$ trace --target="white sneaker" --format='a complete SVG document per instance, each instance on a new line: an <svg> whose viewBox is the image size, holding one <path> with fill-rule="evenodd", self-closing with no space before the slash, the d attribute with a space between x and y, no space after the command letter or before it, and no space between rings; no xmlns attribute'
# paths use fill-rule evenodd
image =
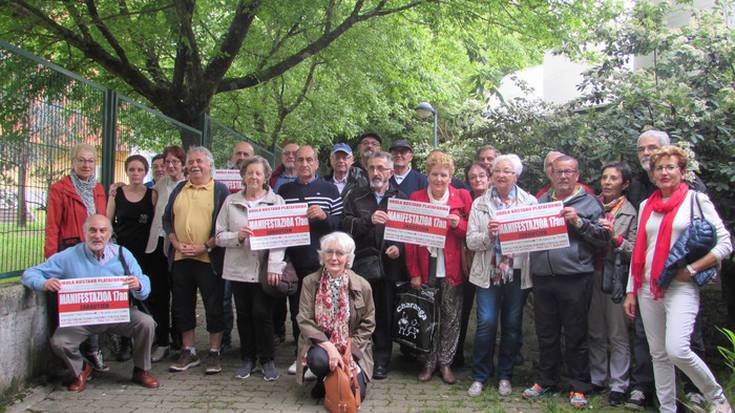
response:
<svg viewBox="0 0 735 413"><path fill-rule="evenodd" d="M706 413L707 411L704 407L706 404L706 400L703 395L697 392L690 392L685 394L686 402L684 403L687 408L693 412L698 413Z"/></svg>
<svg viewBox="0 0 735 413"><path fill-rule="evenodd" d="M498 393L502 396L507 396L511 394L512 392L512 386L510 381L506 379L501 379L499 382L498 389Z"/></svg>
<svg viewBox="0 0 735 413"><path fill-rule="evenodd" d="M317 379L317 376L309 369L307 369L304 375L304 380L307 381L312 381Z"/></svg>
<svg viewBox="0 0 735 413"><path fill-rule="evenodd" d="M289 367L286 372L290 375L294 375L296 374L297 366L297 361L294 361Z"/></svg>
<svg viewBox="0 0 735 413"><path fill-rule="evenodd" d="M476 397L480 396L483 390L484 386L482 382L477 381L473 381L473 382L467 392L468 396L471 397Z"/></svg>
<svg viewBox="0 0 735 413"><path fill-rule="evenodd" d="M723 396L721 399L713 401L711 404L710 411L712 413L732 413L732 409L726 398Z"/></svg>

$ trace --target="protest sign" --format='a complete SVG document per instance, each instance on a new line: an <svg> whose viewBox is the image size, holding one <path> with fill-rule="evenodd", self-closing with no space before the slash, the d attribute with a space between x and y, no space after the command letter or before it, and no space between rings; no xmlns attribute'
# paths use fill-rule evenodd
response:
<svg viewBox="0 0 735 413"><path fill-rule="evenodd" d="M310 235L308 219L306 213L308 207L307 203L289 204L258 207L248 209L248 225L253 232L250 238L250 250L260 250L274 248L280 248L310 244Z"/></svg>
<svg viewBox="0 0 735 413"><path fill-rule="evenodd" d="M566 222L560 215L563 205L561 201L542 204L518 207L497 211L495 217L500 222L498 234L503 254L512 254L569 247L569 243Z"/></svg>
<svg viewBox="0 0 735 413"><path fill-rule="evenodd" d="M66 327L130 322L129 291L124 276L116 277L76 278L60 280L61 285L58 296L59 327Z"/></svg>
<svg viewBox="0 0 735 413"><path fill-rule="evenodd" d="M215 172L214 179L226 185L231 192L236 192L243 189L242 178L238 169L216 169Z"/></svg>
<svg viewBox="0 0 735 413"><path fill-rule="evenodd" d="M445 240L448 227L448 217L450 208L447 206L400 199L390 198L388 202L387 211L389 218L385 225L384 239L394 241L430 247L444 248Z"/></svg>

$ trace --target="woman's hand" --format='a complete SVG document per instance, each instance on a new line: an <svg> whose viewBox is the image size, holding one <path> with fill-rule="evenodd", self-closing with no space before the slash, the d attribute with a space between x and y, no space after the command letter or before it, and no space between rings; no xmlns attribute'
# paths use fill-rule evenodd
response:
<svg viewBox="0 0 735 413"><path fill-rule="evenodd" d="M334 371L338 367L343 367L343 360L342 356L339 352L334 344L330 341L325 341L319 344L319 346L326 351L328 356L329 362L329 367L330 371Z"/></svg>
<svg viewBox="0 0 735 413"><path fill-rule="evenodd" d="M498 234L499 227L499 223L500 222L495 219L491 219L488 224L488 228L487 226L489 237L493 240Z"/></svg>
<svg viewBox="0 0 735 413"><path fill-rule="evenodd" d="M447 218L448 218L451 228L457 228L460 222L460 218L458 215L454 214L449 214Z"/></svg>
<svg viewBox="0 0 735 413"><path fill-rule="evenodd" d="M268 285L273 286L275 286L279 284L280 278L281 275L278 273L267 272L267 281Z"/></svg>
<svg viewBox="0 0 735 413"><path fill-rule="evenodd" d="M636 297L634 293L627 293L626 298L623 305L626 316L631 320L635 319L637 302Z"/></svg>
<svg viewBox="0 0 735 413"><path fill-rule="evenodd" d="M410 281L411 283L411 287L415 289L421 289L422 281L421 277L411 277Z"/></svg>
<svg viewBox="0 0 735 413"><path fill-rule="evenodd" d="M608 231L611 237L611 238L615 238L616 235L614 231L614 218L610 219L610 218L605 217L599 219L599 222L604 229Z"/></svg>
<svg viewBox="0 0 735 413"><path fill-rule="evenodd" d="M247 226L243 226L239 229L238 234L239 241L242 242L251 235L252 235L252 230Z"/></svg>

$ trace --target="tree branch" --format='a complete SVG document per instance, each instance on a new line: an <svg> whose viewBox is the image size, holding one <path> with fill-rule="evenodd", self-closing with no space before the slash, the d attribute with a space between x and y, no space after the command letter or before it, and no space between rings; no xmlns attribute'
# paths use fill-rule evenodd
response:
<svg viewBox="0 0 735 413"><path fill-rule="evenodd" d="M202 70L202 60L194 34L192 24L194 8L194 0L174 0L176 7L176 15L178 19L178 27L181 38L179 42L179 50L177 50L177 65L182 62L184 66L177 69L185 71L190 70L192 79L190 79L192 83L197 83L201 80ZM179 62L179 56L189 58Z"/></svg>
<svg viewBox="0 0 735 413"><path fill-rule="evenodd" d="M116 53L123 64L130 66L130 63L124 50L118 41L105 24L100 19L94 0L86 0L88 12L94 24Z"/></svg>

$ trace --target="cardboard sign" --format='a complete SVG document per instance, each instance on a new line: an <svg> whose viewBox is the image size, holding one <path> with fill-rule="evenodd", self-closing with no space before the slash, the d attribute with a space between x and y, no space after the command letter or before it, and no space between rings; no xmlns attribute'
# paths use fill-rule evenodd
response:
<svg viewBox="0 0 735 413"><path fill-rule="evenodd" d="M308 220L306 213L308 206L307 202L290 204L258 207L248 209L248 225L254 233L250 237L250 250L260 250L274 248L281 248L293 246L309 245L311 240Z"/></svg>
<svg viewBox="0 0 735 413"><path fill-rule="evenodd" d="M104 324L130 322L129 291L124 275L119 277L76 278L60 280L61 288L58 293L59 327L66 327Z"/></svg>
<svg viewBox="0 0 735 413"><path fill-rule="evenodd" d="M240 175L240 171L235 169L216 169L214 177L215 180L223 183L227 186L231 193L237 192L243 189L242 178Z"/></svg>
<svg viewBox="0 0 735 413"><path fill-rule="evenodd" d="M418 245L431 247L444 248L449 223L447 219L450 210L449 206L400 199L390 198L388 202L387 211L389 218L385 225L384 239Z"/></svg>
<svg viewBox="0 0 735 413"><path fill-rule="evenodd" d="M499 238L503 254L513 254L569 247L569 241L566 223L560 213L563 207L563 202L554 202L513 208L497 211L495 217L500 222L499 231Z"/></svg>

